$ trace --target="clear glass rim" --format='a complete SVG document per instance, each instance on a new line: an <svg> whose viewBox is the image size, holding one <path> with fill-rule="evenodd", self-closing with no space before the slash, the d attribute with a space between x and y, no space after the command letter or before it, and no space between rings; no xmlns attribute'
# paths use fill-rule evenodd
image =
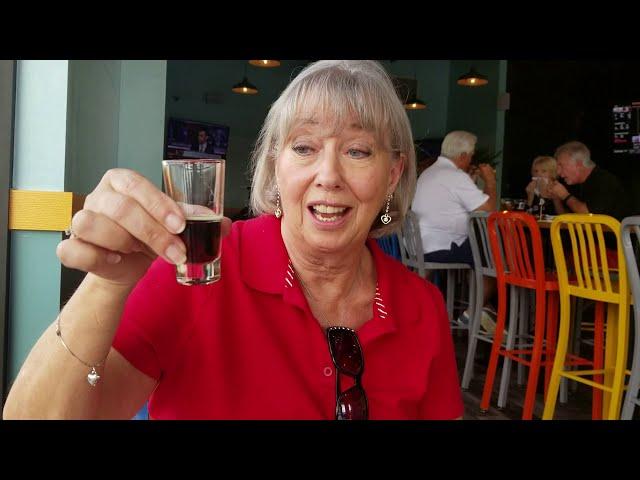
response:
<svg viewBox="0 0 640 480"><path fill-rule="evenodd" d="M199 163L209 163L213 164L218 163L224 163L226 159L220 159L198 158L193 158L189 159L178 159L162 160L162 164L165 165L190 164Z"/></svg>

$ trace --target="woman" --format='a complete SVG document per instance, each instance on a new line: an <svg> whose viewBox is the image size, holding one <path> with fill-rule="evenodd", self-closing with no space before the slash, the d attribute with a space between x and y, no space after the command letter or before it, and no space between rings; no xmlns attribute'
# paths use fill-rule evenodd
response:
<svg viewBox="0 0 640 480"><path fill-rule="evenodd" d="M539 156L534 159L531 169L532 181L526 186L527 204L527 211L535 215L539 215L541 206L543 208L543 212L549 215L555 215L556 211L550 197L546 196L547 187L549 183L556 180L557 176L557 167L555 158L548 156Z"/></svg>
<svg viewBox="0 0 640 480"><path fill-rule="evenodd" d="M177 285L173 263L184 262L185 250L177 235L185 221L177 205L142 177L128 170L109 170L72 222L73 238L63 241L56 252L66 266L90 272L59 315L61 338L56 338L57 321L43 334L25 362L5 405L6 418L131 418L148 398L151 419L217 419L456 418L463 414L453 347L442 297L434 287L382 253L372 238L395 231L401 223L415 189L415 159L409 121L385 70L373 61L321 61L307 67L294 79L270 109L254 152L252 207L259 218L224 226L221 280L208 286L190 287Z"/></svg>

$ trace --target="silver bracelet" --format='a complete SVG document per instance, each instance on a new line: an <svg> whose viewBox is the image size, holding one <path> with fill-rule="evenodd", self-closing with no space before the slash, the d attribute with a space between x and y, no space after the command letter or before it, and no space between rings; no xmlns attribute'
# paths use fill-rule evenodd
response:
<svg viewBox="0 0 640 480"><path fill-rule="evenodd" d="M87 376L87 380L89 384L93 387L95 387L101 377L97 374L96 368L102 366L106 359L101 362L94 365L89 364L81 359L72 352L63 339L61 334L60 323L60 315L58 315L56 322L56 334L59 338L62 344L71 355L84 365L92 369Z"/></svg>

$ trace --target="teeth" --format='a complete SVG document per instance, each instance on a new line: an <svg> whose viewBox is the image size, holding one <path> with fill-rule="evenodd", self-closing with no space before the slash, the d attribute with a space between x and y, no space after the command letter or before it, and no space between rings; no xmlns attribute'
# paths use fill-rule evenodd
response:
<svg viewBox="0 0 640 480"><path fill-rule="evenodd" d="M319 220L323 222L333 222L337 220L338 218L337 216L329 217L324 217L317 215L314 216Z"/></svg>
<svg viewBox="0 0 640 480"><path fill-rule="evenodd" d="M319 204L321 205L314 205L313 208L316 212L323 213L342 213L345 209L346 211L346 207L338 207L326 205L323 205Z"/></svg>

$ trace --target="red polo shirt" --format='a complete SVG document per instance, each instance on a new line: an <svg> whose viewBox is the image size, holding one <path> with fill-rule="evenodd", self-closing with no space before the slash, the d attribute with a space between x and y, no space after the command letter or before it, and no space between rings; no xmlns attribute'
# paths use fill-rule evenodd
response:
<svg viewBox="0 0 640 480"><path fill-rule="evenodd" d="M311 313L298 282L294 279L280 231L280 221L273 216L263 216L253 220L233 223L231 233L223 240L222 279L212 285L186 287L176 283L174 266L158 259L130 295L113 346L137 368L160 382L148 402L150 416L156 419L335 419L335 373L324 332ZM434 286L409 271L399 262L384 254L373 240L367 242L375 263L378 286L371 319L357 331L366 358L362 384L367 394L370 419L452 419L462 415L463 407L449 325L442 296Z"/></svg>

